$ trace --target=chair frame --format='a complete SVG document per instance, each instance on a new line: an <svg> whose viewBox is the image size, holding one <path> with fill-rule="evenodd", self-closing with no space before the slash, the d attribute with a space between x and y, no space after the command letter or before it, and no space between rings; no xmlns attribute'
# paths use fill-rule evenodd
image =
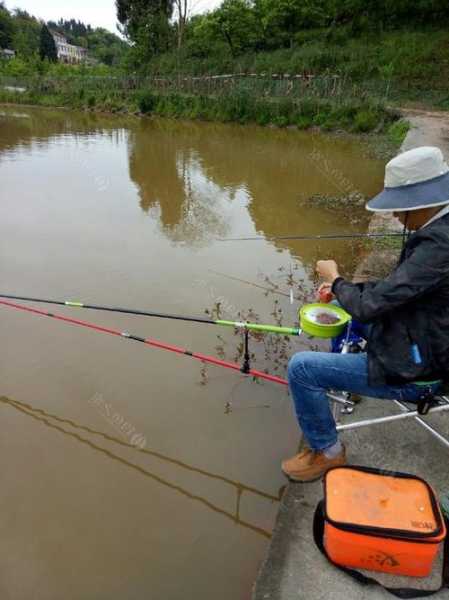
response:
<svg viewBox="0 0 449 600"><path fill-rule="evenodd" d="M408 419L412 418L422 427L449 450L449 438L440 432L427 422L424 415L420 415L417 410L410 409L405 403L399 400L393 400L392 403L400 408L401 412L398 414L375 418L366 419L349 423L340 423L340 415L352 413L357 405L350 398L350 394L346 392L337 392L329 391L328 396L333 403L333 414L337 424L337 431L346 431L374 425ZM438 413L449 411L449 397L444 395L435 395L436 405L430 409L426 416Z"/></svg>

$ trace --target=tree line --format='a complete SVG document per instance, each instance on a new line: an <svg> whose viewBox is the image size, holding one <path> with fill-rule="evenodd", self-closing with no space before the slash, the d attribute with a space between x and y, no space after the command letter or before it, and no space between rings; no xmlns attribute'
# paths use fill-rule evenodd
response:
<svg viewBox="0 0 449 600"><path fill-rule="evenodd" d="M233 57L248 51L259 52L293 47L301 43L308 32L326 29L330 35L336 30L344 30L346 35L353 36L405 27L418 27L447 24L449 20L449 0L224 0L218 8L201 15L190 15L194 0L116 0L118 21L122 24L123 32L132 43L135 64L143 64L151 57L181 48L191 56L201 58L216 52L230 52Z"/></svg>
<svg viewBox="0 0 449 600"><path fill-rule="evenodd" d="M55 60L55 50L52 45L50 30L59 32L66 37L69 43L88 49L90 56L107 65L119 65L128 46L120 37L102 28L94 28L74 19L44 22L31 15L26 11L20 9L8 10L0 0L0 48L6 48L14 50L21 59L30 60L46 57L50 60Z"/></svg>
<svg viewBox="0 0 449 600"><path fill-rule="evenodd" d="M48 27L65 35L70 43L88 48L89 56L96 58L103 64L119 68L123 72L146 72L169 74L174 72L199 73L225 73L234 68L251 69L256 63L257 71L272 70L276 72L295 72L303 69L322 72L328 69L348 72L359 79L364 74L363 59L355 60L365 45L369 45L369 56L365 57L374 68L382 70L382 78L388 78L392 69L408 78L413 70L415 79L421 77L421 66L425 63L429 69L429 56L438 57L433 62L445 66L447 42L443 35L449 23L449 0L225 0L215 9L202 14L193 14L196 0L116 0L117 19L126 42L118 36L102 28L95 28L73 19L47 22ZM43 23L22 9L8 10L0 0L0 47L14 49L19 57L27 60L39 58ZM424 39L406 33L401 39L397 36L383 42L391 32L411 31L422 32L429 28L440 29L438 38L426 34ZM52 56L51 41L45 33L46 57ZM349 57L350 69L344 69Z"/></svg>

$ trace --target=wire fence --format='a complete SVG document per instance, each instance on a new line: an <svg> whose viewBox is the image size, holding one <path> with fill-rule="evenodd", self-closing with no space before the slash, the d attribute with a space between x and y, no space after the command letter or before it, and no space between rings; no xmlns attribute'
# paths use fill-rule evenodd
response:
<svg viewBox="0 0 449 600"><path fill-rule="evenodd" d="M190 95L215 96L244 93L261 98L275 98L298 99L306 97L325 99L353 98L376 97L385 97L390 87L388 82L355 82L347 76L333 74L318 76L306 73L302 74L252 73L240 73L223 75L210 75L198 77L179 75L168 77L151 76L143 77L136 76L116 77L112 76L30 77L10 77L0 76L0 87L24 88L42 93L72 93L81 90L94 93L119 93L124 94L142 91L152 91L163 94L176 93Z"/></svg>

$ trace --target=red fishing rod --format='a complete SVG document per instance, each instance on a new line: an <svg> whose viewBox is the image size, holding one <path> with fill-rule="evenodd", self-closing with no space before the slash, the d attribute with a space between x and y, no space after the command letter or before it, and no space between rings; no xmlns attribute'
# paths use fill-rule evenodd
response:
<svg viewBox="0 0 449 600"><path fill-rule="evenodd" d="M125 332L101 326L88 322L63 316L50 312L17 304L4 300L0 300L0 305L37 315L50 317L63 322L87 328L99 332L108 334L142 343L149 346L169 351L178 354L185 355L205 363L211 364L247 374L257 378L262 379L287 386L287 381L280 377L249 368L247 360L248 356L245 356L245 364L243 368L238 364L216 358L212 356L190 351L181 347L138 336Z"/></svg>

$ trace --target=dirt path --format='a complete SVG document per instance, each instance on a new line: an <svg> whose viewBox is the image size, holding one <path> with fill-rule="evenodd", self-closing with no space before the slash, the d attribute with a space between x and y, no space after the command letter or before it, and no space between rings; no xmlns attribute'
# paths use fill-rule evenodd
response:
<svg viewBox="0 0 449 600"><path fill-rule="evenodd" d="M440 112L420 110L405 109L401 111L405 118L410 122L411 126L410 130L401 148L401 151L406 151L419 146L427 145L440 147L447 159L449 159L449 112Z"/></svg>

